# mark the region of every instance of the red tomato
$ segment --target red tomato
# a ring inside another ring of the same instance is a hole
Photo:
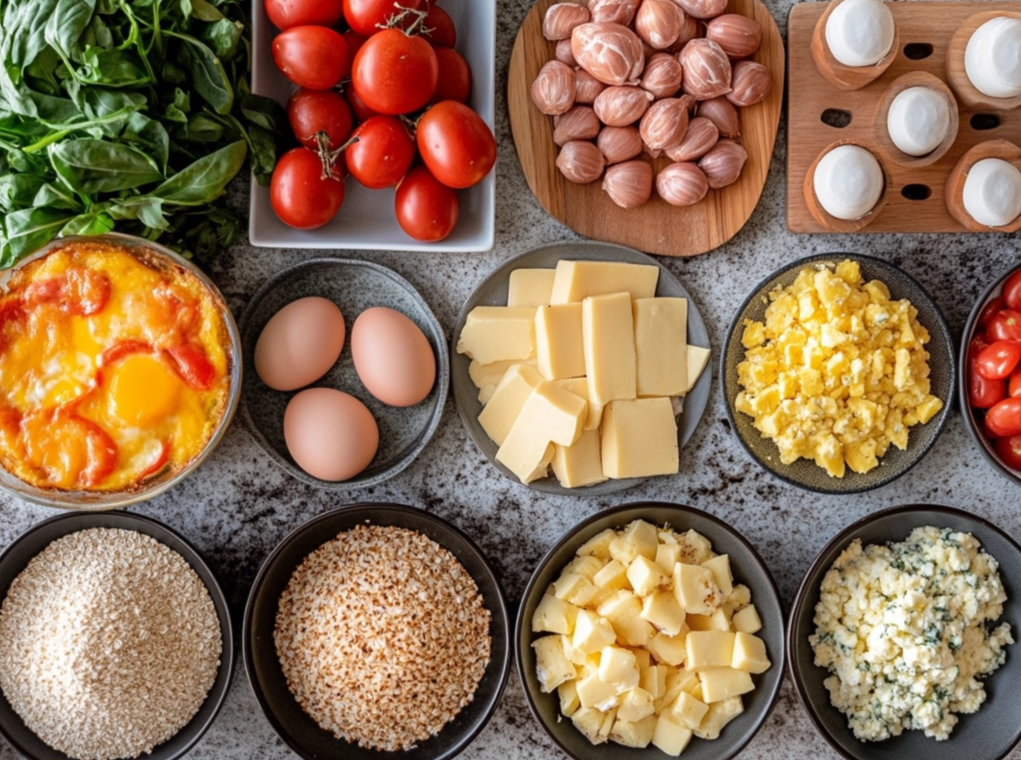
[[[348,86],[344,90],[344,95],[358,123],[366,121],[370,118],[379,114],[368,107],[355,92],[353,87]]]
[[[392,0],[343,0],[344,15],[351,29],[363,37],[369,37],[382,29],[386,28],[392,19],[404,9],[418,10],[422,4],[422,0],[401,0],[396,3]],[[410,18],[407,23],[411,23],[416,19]]]
[[[992,316],[987,325],[987,333],[992,340],[1016,340],[1021,341],[1021,313],[1011,310],[1004,309],[999,311]]]
[[[1009,437],[997,439],[994,444],[997,453],[1003,461],[1006,466],[1016,470],[1021,470],[1021,434]]]
[[[1014,398],[1021,397],[1021,369],[1019,369],[1010,375],[1007,387],[1007,395]]]
[[[344,200],[344,187],[339,170],[334,167],[332,175],[325,176],[322,160],[317,153],[302,147],[293,149],[280,158],[274,171],[270,186],[270,196],[273,209],[284,223],[299,229],[314,229],[327,223],[336,216]]]
[[[1002,289],[1002,298],[1007,308],[1012,310],[1021,311],[1021,268],[1010,275],[1004,282]]]
[[[271,22],[282,31],[295,26],[312,25],[331,27],[339,23],[343,17],[343,0],[265,0],[265,11]]]
[[[367,40],[355,57],[352,69],[352,87],[369,108],[381,114],[397,115],[409,113],[422,108],[431,100],[437,88],[439,69],[437,58],[433,49],[422,37],[410,36],[396,29],[388,29],[375,34]]]
[[[1021,358],[1021,343],[1007,340],[997,340],[978,354],[975,360],[976,371],[982,376],[991,380],[1001,380],[1006,378],[1013,372]]]
[[[423,34],[433,46],[453,48],[456,42],[456,29],[452,19],[447,12],[433,4],[428,10],[427,14],[422,24]]]
[[[395,202],[396,219],[405,233],[417,240],[425,242],[436,242],[444,239],[452,232],[458,221],[459,209],[459,200],[457,191],[441,183],[423,166],[416,166],[409,171],[397,188]]]
[[[127,339],[118,342],[103,351],[98,362],[98,367],[106,367],[126,356],[138,353],[154,353],[154,348],[152,344],[146,341],[131,339]]]
[[[106,274],[92,270],[74,267],[59,276],[34,282],[25,289],[25,302],[30,308],[43,303],[55,303],[63,313],[71,315],[88,316],[100,312],[105,306],[109,298],[111,286]]]
[[[151,464],[139,474],[138,479],[140,481],[156,474],[162,471],[169,459],[170,447],[170,442],[163,442],[159,451],[154,458]]]
[[[205,391],[211,389],[217,378],[217,372],[207,357],[203,348],[192,344],[186,344],[181,346],[167,349],[166,353],[171,365],[184,382],[192,389],[198,391]]]
[[[451,100],[463,103],[467,103],[471,90],[472,81],[470,68],[464,58],[452,48],[436,47],[435,51],[439,67],[439,76],[437,88],[432,102],[436,103],[446,100]]]
[[[340,34],[342,35],[348,45],[350,54],[353,58],[365,42],[367,38],[357,33],[353,30],[350,29]]]
[[[374,116],[363,123],[354,132],[355,141],[345,151],[348,172],[361,184],[372,189],[381,189],[394,186],[404,177],[413,162],[415,154],[414,139],[399,118],[392,116]]]
[[[282,32],[274,38],[271,47],[273,59],[280,71],[290,80],[301,87],[316,90],[327,90],[336,86],[351,70],[351,57],[347,44],[338,32],[322,26],[297,26]]]
[[[987,434],[994,438],[1008,437],[1021,435],[1021,399],[1015,398],[1006,398],[990,408],[986,414],[984,424]]]
[[[418,148],[425,164],[437,179],[452,188],[468,188],[480,182],[491,170],[495,164],[497,148],[495,139],[491,130],[478,114],[466,105],[453,101],[443,101],[431,107],[418,121],[417,136]]]
[[[1004,308],[1002,298],[997,296],[986,304],[980,313],[977,322],[980,327],[985,327],[989,322],[1000,310]]]
[[[319,133],[325,135],[328,149],[332,151],[341,147],[351,135],[353,124],[353,118],[350,107],[344,97],[334,90],[317,90],[299,89],[290,98],[287,109],[289,122],[296,138],[307,148],[317,151]]]
[[[22,418],[21,423],[26,454],[29,462],[44,472],[53,482],[72,487],[95,487],[104,481],[116,468],[118,460],[118,447],[109,435],[96,423],[60,409],[39,408],[30,412]]]

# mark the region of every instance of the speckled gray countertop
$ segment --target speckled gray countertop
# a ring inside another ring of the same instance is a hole
[[[712,400],[698,431],[682,454],[681,473],[606,500],[544,496],[511,483],[486,462],[465,433],[450,399],[439,432],[424,453],[407,471],[381,486],[337,498],[291,479],[273,465],[238,422],[218,449],[195,475],[167,494],[133,509],[166,522],[196,544],[222,580],[240,630],[240,613],[259,564],[277,542],[294,527],[327,509],[356,501],[387,501],[414,505],[451,520],[474,538],[491,557],[510,599],[516,602],[541,555],[574,524],[604,507],[633,501],[662,500],[686,503],[715,514],[743,531],[770,566],[787,606],[814,556],[840,528],[882,507],[923,502],[958,506],[989,519],[1014,536],[1021,536],[1021,501],[1018,490],[980,458],[957,410],[929,456],[904,478],[874,492],[850,497],[822,497],[787,485],[763,472],[740,447],[727,422],[715,379]],[[764,195],[747,226],[725,247],[689,260],[661,259],[694,295],[707,322],[714,350],[720,347],[733,312],[756,283],[783,262],[815,252],[854,251],[889,259],[916,277],[936,297],[958,338],[972,304],[992,277],[1021,260],[1021,245],[1013,235],[794,236],[785,229],[783,175],[785,144],[782,125]],[[497,129],[499,144],[496,247],[489,253],[461,255],[335,251],[330,254],[369,259],[395,269],[421,291],[448,333],[468,293],[503,260],[536,246],[577,237],[542,211],[525,184],[510,138],[505,99],[505,79],[513,38],[530,4],[529,0],[498,0],[497,53]],[[194,760],[273,760],[292,756],[262,715],[239,665],[232,691],[218,720],[191,755]],[[529,714],[516,674],[512,674],[501,708],[464,756],[465,760],[511,760],[562,757]],[[788,681],[767,723],[741,756],[761,759],[837,757],[816,733]],[[312,255],[308,252],[256,249],[240,244],[220,257],[212,274],[237,314],[264,278]],[[1,496],[0,546],[55,512]],[[788,1],[766,0],[781,29],[785,30]],[[243,187],[234,195],[239,208],[248,208]],[[0,745],[2,760],[17,756],[6,745]]]

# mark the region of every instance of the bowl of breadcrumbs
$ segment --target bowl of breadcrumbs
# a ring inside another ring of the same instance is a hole
[[[449,759],[463,750],[485,726],[500,700],[510,670],[509,623],[504,595],[488,562],[474,542],[451,524],[418,509],[393,505],[359,504],[322,514],[294,530],[265,560],[252,587],[244,617],[243,648],[248,679],[267,718],[284,742],[303,758],[379,759],[382,753],[398,753],[409,760]]]

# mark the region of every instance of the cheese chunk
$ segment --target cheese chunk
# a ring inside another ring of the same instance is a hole
[[[584,347],[585,373],[588,383],[590,402],[603,406],[616,399],[636,399],[636,362],[632,311],[630,298],[627,293],[618,292],[612,294],[586,298],[582,304],[582,327]]]
[[[620,590],[629,587],[629,582],[627,576],[627,571],[624,565],[616,559],[612,559],[599,570],[593,578],[595,585],[601,588],[612,590]]]
[[[693,735],[692,730],[682,724],[669,713],[661,713],[657,719],[652,741],[651,743],[665,754],[669,756],[679,756],[685,750]]]
[[[480,414],[478,420],[484,431],[498,446],[503,444],[511,428],[520,414],[529,396],[543,381],[542,377],[535,369],[523,364],[512,364],[506,371],[496,387],[489,402]]]
[[[613,684],[608,683],[602,680],[597,673],[592,673],[577,682],[577,692],[580,704],[584,708],[591,708],[603,711],[616,707],[619,703],[619,693]]]
[[[709,705],[697,699],[690,694],[682,691],[673,704],[669,707],[669,711],[684,725],[692,729],[698,728],[709,709]]]
[[[617,716],[618,720],[624,720],[632,722],[637,722],[655,713],[654,697],[651,693],[640,687],[636,687],[622,695]]]
[[[553,470],[561,485],[568,488],[581,487],[606,481],[602,471],[599,430],[586,430],[576,442],[568,447],[556,445],[554,456],[551,463]]]
[[[684,395],[690,392],[706,367],[710,356],[710,349],[688,344],[686,352],[687,356],[686,363],[686,386],[684,391]]]
[[[696,674],[682,667],[677,669],[673,673],[668,674],[666,683],[667,689],[659,707],[660,711],[665,711],[678,697],[683,692],[689,693],[694,689],[700,685]]]
[[[642,617],[653,625],[661,632],[671,636],[675,636],[680,633],[685,623],[686,615],[671,591],[658,591],[645,597],[643,601]]]
[[[610,740],[627,747],[638,748],[645,748],[650,744],[653,738],[657,719],[655,715],[650,715],[638,721],[627,721],[618,717],[613,726],[609,735]]]
[[[667,665],[650,665],[641,669],[640,687],[649,692],[654,699],[658,699],[664,695],[666,691],[666,680],[668,669]]]
[[[693,630],[706,631],[710,630],[731,631],[730,616],[727,610],[721,606],[713,614],[708,616],[702,615],[687,615],[686,620],[687,625]]]
[[[564,653],[560,636],[545,636],[533,642],[532,646],[535,650],[536,658],[536,670],[542,692],[550,693],[562,684],[576,678],[577,672],[574,666],[567,659]]]
[[[544,471],[555,454],[555,447],[551,444],[571,445],[580,437],[585,408],[584,400],[550,382],[542,382],[529,395],[496,455],[497,461],[503,464],[525,483],[535,479],[539,470]]]
[[[615,646],[608,646],[601,650],[598,672],[599,679],[605,683],[614,686],[618,695],[638,687],[640,680],[640,671],[634,654],[628,650]]]
[[[614,596],[601,603],[597,609],[598,614],[609,620],[621,644],[631,647],[645,647],[656,633],[653,627],[645,620],[640,617],[642,604],[638,597],[629,591],[618,591]]]
[[[539,371],[548,381],[586,376],[582,334],[582,305],[573,303],[553,306],[539,306],[535,313],[536,353]]]
[[[731,621],[733,630],[749,634],[753,634],[762,629],[761,620],[755,607],[752,603],[745,607],[734,614]]]
[[[687,392],[687,317],[688,307],[687,300],[682,298],[648,298],[635,300],[633,304],[636,356],[636,389],[638,397],[680,396]]]
[[[466,355],[482,364],[505,360],[527,360],[535,355],[535,332],[534,325],[535,309],[528,307],[502,307],[480,306],[470,311],[456,346],[457,353]]]
[[[734,669],[729,667],[719,667],[699,671],[698,675],[701,683],[705,703],[710,704],[747,693],[754,689],[754,684],[750,675],[747,671]]]
[[[611,528],[607,528],[585,542],[576,552],[579,558],[589,556],[605,560],[610,560],[609,547],[611,541],[615,536],[615,531]]]
[[[731,632],[715,631],[690,631],[685,638],[686,652],[685,667],[693,671],[699,671],[704,669],[725,667],[729,669],[733,660],[733,656],[735,641],[735,634]]]
[[[679,603],[686,613],[696,615],[712,615],[722,602],[723,596],[716,583],[714,575],[710,569],[700,566],[680,563],[675,566],[673,576],[674,592]]]
[[[738,631],[735,635],[735,641],[731,667],[737,670],[742,670],[754,674],[761,674],[770,668],[771,663],[767,655],[764,641],[756,636]]]
[[[643,556],[649,560],[655,560],[657,548],[659,543],[657,528],[644,520],[635,520],[627,525],[621,537],[625,543],[631,546],[634,554]]]
[[[557,381],[558,385],[586,400],[588,404],[588,411],[586,420],[583,426],[585,430],[598,430],[600,425],[604,406],[592,403],[589,398],[588,381],[586,377],[565,379]]]
[[[469,365],[469,376],[473,383],[479,390],[478,399],[481,404],[486,405],[491,399],[497,386],[505,375],[506,371],[516,364],[524,364],[534,369],[538,368],[535,358],[524,361],[518,360],[508,360],[495,362],[483,365],[473,359]]]
[[[732,720],[744,711],[743,703],[740,696],[736,696],[709,705],[709,710],[699,727],[693,731],[696,737],[708,740],[713,740],[718,738],[723,728]]]
[[[583,607],[589,604],[598,592],[598,588],[592,583],[590,579],[581,574],[564,572],[554,584],[554,596],[578,607]]]
[[[602,426],[602,460],[603,472],[607,477],[617,479],[678,473],[679,469],[679,448],[676,422],[669,397],[610,402],[604,411]]]
[[[662,662],[675,667],[681,665],[686,659],[686,635],[682,626],[682,632],[674,636],[661,632],[655,635],[649,642],[646,647],[658,661]]]
[[[550,594],[544,594],[536,608],[532,618],[532,632],[549,632],[569,635],[573,632],[576,619],[580,611],[579,608]]]
[[[628,565],[627,574],[629,582],[637,595],[644,597],[650,595],[659,588],[669,583],[669,578],[659,567],[656,563],[644,556],[639,555]]]
[[[561,712],[564,716],[569,718],[580,708],[580,700],[578,699],[576,681],[571,680],[563,683],[557,688]]]
[[[711,570],[717,585],[724,597],[729,597],[733,590],[733,578],[728,555],[720,555],[702,563],[702,566]]]
[[[594,746],[605,743],[612,727],[612,720],[604,735],[601,730],[607,716],[602,712],[593,708],[581,707],[575,711],[571,718],[573,724]]]
[[[507,306],[512,307],[536,307],[549,304],[555,275],[555,269],[535,269],[524,268],[514,270],[510,273],[509,280]]]
[[[549,304],[559,304],[580,302],[589,297],[627,291],[630,299],[649,298],[654,297],[660,269],[656,266],[620,263],[585,261],[562,261],[557,264]]]
[[[577,616],[571,643],[574,648],[584,654],[595,654],[616,641],[616,634],[610,622],[596,613],[581,609]]]

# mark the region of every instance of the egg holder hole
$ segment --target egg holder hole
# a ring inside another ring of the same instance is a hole
[[[965,181],[969,172],[977,162],[987,158],[998,158],[1006,161],[1021,170],[1021,148],[1011,142],[1004,140],[991,140],[976,145],[962,156],[948,178],[945,189],[946,206],[948,210],[960,224],[970,231],[977,232],[992,232],[1011,233],[1021,229],[1021,214],[1009,224],[1001,227],[990,227],[979,223],[972,218],[965,209],[963,197]]]
[[[922,184],[910,184],[905,186],[901,190],[901,195],[905,198],[912,201],[924,201],[929,199],[932,194],[932,190],[929,186]]]
[[[1002,122],[1000,117],[996,114],[979,113],[973,115],[969,121],[971,128],[976,131],[987,131],[998,128]]]
[[[828,126],[837,129],[843,129],[850,126],[854,116],[848,111],[830,108],[823,111],[820,117],[820,121]]]
[[[861,218],[853,220],[840,219],[827,212],[817,197],[814,187],[814,176],[816,168],[824,156],[834,149],[843,145],[856,145],[868,150],[867,146],[848,140],[840,140],[826,147],[816,158],[806,175],[803,189],[806,201],[811,212],[817,222],[829,231],[847,233],[860,231],[878,217],[885,205],[891,184],[890,180],[882,161],[876,156],[883,174],[883,189],[878,200],[871,210]]]
[[[923,60],[933,55],[934,51],[934,46],[929,43],[910,43],[904,46],[903,51],[904,56],[911,60]]]
[[[812,58],[819,73],[833,86],[839,90],[856,90],[874,81],[884,74],[896,58],[900,47],[900,31],[895,25],[894,38],[889,52],[875,66],[857,67],[845,66],[834,57],[825,40],[825,27],[832,13],[843,0],[833,0],[828,6],[816,25],[811,40],[810,50]]]

